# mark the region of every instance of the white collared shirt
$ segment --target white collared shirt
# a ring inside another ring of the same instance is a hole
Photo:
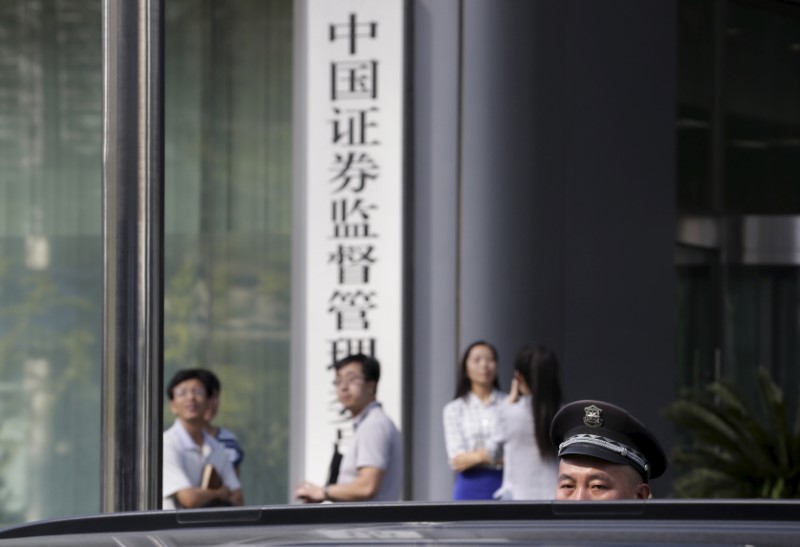
[[[178,419],[163,435],[162,509],[177,509],[175,496],[178,491],[188,488],[201,486],[204,466],[209,463],[213,465],[220,477],[224,485],[232,491],[240,490],[241,485],[223,445],[214,439],[204,431],[203,436],[204,440],[202,447],[196,444]]]

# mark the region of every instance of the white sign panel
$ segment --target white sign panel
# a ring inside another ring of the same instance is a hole
[[[402,415],[403,263],[403,37],[404,5],[402,0],[307,0],[306,126],[305,281],[305,430],[303,476],[317,483],[325,483],[334,443],[340,431],[345,445],[353,427],[336,400],[332,363],[350,353],[363,353],[377,357],[382,367],[377,397],[399,428]]]

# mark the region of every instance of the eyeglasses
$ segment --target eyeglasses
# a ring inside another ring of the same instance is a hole
[[[178,388],[173,391],[174,398],[183,398],[192,395],[199,398],[203,398],[207,397],[207,393],[205,389],[199,388]]]
[[[333,386],[337,388],[343,385],[351,385],[359,381],[365,380],[365,376],[352,375],[354,376],[347,376],[342,378],[338,378],[332,382]]]

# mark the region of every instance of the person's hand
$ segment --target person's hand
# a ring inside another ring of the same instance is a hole
[[[484,447],[475,451],[467,452],[463,452],[455,455],[451,461],[451,468],[459,473],[478,465],[490,463],[488,452]]]
[[[216,498],[222,501],[226,502],[230,502],[231,494],[229,488],[225,486],[221,486],[220,488],[215,489]]]
[[[305,503],[319,503],[325,500],[324,487],[305,481],[295,489],[295,497]]]
[[[519,382],[516,376],[512,379],[511,386],[508,397],[506,399],[506,403],[511,404],[516,403],[519,399],[520,394],[519,389]]]

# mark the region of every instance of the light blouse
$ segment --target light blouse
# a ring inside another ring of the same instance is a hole
[[[517,500],[552,500],[555,496],[558,473],[558,458],[544,460],[541,456],[538,445],[534,437],[534,428],[531,395],[520,396],[517,403],[503,402],[498,409],[497,424],[491,439],[486,443],[490,456],[496,457],[502,450],[503,462],[503,480],[501,488],[495,493],[494,498]]]
[[[448,403],[443,410],[443,419],[447,454],[450,461],[459,453],[474,451],[481,448],[485,448],[496,426],[498,409],[505,399],[506,394],[495,389],[486,403],[471,391],[464,397],[460,397]],[[500,464],[492,467],[501,468]]]

